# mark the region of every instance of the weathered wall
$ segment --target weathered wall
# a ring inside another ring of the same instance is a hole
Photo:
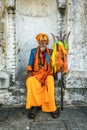
[[[6,69],[6,14],[5,10],[4,1],[2,0],[0,0],[0,104],[2,104],[6,99],[7,101],[7,96],[8,98],[10,94],[8,93],[7,88],[8,88],[10,84],[9,79],[9,75]]]
[[[67,88],[65,92],[65,97],[66,101],[68,98],[69,103],[73,103],[77,101],[77,102],[82,103],[87,102],[87,24],[86,26],[87,20],[87,2],[86,0],[80,1],[82,0],[71,0],[69,1],[68,10],[68,14],[67,29],[70,30],[71,30],[71,34],[69,42],[70,46],[69,50],[68,63],[70,72],[69,73],[67,76],[66,87]]]
[[[21,0],[16,0],[18,1],[12,0],[0,0],[0,104],[17,106],[25,104],[25,96],[26,94],[25,83],[26,67],[28,60],[31,48],[36,47],[37,45],[35,38],[36,34],[40,32],[43,32],[48,34],[50,39],[50,43],[49,47],[53,47],[53,42],[52,38],[50,34],[51,32],[55,34],[56,35],[60,33],[61,30],[64,33],[71,31],[71,33],[69,39],[69,49],[68,60],[69,72],[66,76],[66,88],[64,91],[64,99],[66,104],[76,104],[87,103],[87,50],[87,24],[86,26],[87,20],[87,5],[86,0],[52,0],[48,0],[46,3],[45,0],[27,0],[29,1]],[[56,102],[59,103],[60,97],[60,88],[58,88],[58,83],[56,80],[55,84],[56,84],[55,92],[56,98]]]
[[[0,1],[0,62],[1,62],[0,66],[0,70],[3,70],[5,67],[5,51],[6,47],[5,36],[5,18],[4,5],[3,1]]]

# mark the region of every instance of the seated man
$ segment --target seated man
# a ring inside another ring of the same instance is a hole
[[[36,39],[39,45],[38,47],[31,50],[31,52],[29,62],[27,68],[26,89],[27,87],[26,102],[26,109],[29,109],[28,117],[32,119],[35,118],[37,112],[37,108],[40,107],[43,112],[47,112],[51,113],[51,114],[53,118],[57,118],[59,115],[59,111],[55,104],[54,91],[54,83],[53,70],[51,64],[50,56],[52,51],[51,50],[47,48],[47,44],[49,43],[49,39],[47,35],[45,34],[38,34],[36,37]]]

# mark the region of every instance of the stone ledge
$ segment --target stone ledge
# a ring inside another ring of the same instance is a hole
[[[66,88],[87,88],[87,71],[70,71],[66,76]]]
[[[76,77],[77,77],[80,76],[78,77],[85,78],[83,77],[87,78],[87,71],[68,71],[70,72],[66,75],[69,77],[73,77],[71,78]]]
[[[65,104],[77,104],[75,105],[79,104],[77,105],[87,104],[87,88],[67,88],[64,93],[65,93],[64,96],[64,100]]]

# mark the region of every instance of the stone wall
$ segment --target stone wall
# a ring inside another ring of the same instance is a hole
[[[0,0],[0,104],[7,105],[15,106],[25,105],[25,100],[26,92],[25,85],[26,67],[28,60],[31,48],[35,47],[37,45],[35,39],[33,38],[37,35],[36,34],[42,31],[48,34],[50,39],[50,43],[49,47],[52,48],[53,44],[53,42],[52,38],[50,34],[52,32],[56,35],[58,35],[62,30],[63,34],[68,32],[71,31],[71,33],[69,39],[69,51],[67,59],[68,61],[69,73],[66,75],[65,84],[66,87],[64,91],[64,103],[67,104],[86,104],[87,102],[87,50],[87,24],[86,26],[87,20],[87,5],[86,0],[53,0],[49,0],[46,4],[45,0],[31,0],[26,1],[24,0]],[[55,89],[56,103],[59,104],[60,102],[60,89],[58,85],[58,81],[55,81]]]
[[[0,62],[1,62],[0,66],[0,70],[3,70],[5,67],[6,52],[5,54],[6,51],[6,47],[5,36],[5,18],[4,5],[3,1],[0,1]]]
[[[71,34],[69,43],[70,45],[68,59],[68,64],[70,72],[69,73],[67,76],[66,80],[66,87],[67,89],[65,91],[65,99],[68,100],[69,103],[76,103],[74,102],[81,103],[87,103],[87,24],[86,26],[87,20],[87,4],[86,0],[80,1],[82,0],[71,0],[69,1],[68,12],[68,20],[67,29],[70,30],[71,30]]]
[[[2,103],[7,99],[6,95],[8,95],[7,88],[8,88],[10,83],[9,80],[9,75],[7,71],[6,70],[6,28],[5,30],[6,26],[6,15],[5,8],[3,0],[0,0],[0,104],[4,104]]]

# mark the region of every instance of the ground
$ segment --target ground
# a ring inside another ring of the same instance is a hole
[[[25,107],[15,108],[17,107],[13,108],[10,108],[6,107],[2,108],[1,106],[0,111],[0,130],[87,130],[87,106],[71,106],[73,107],[69,106],[71,107],[64,107],[64,110],[60,110],[61,113],[59,118],[55,119],[53,119],[49,113],[44,113],[40,111],[38,113],[35,119],[33,120],[27,118],[28,110],[25,109]]]

